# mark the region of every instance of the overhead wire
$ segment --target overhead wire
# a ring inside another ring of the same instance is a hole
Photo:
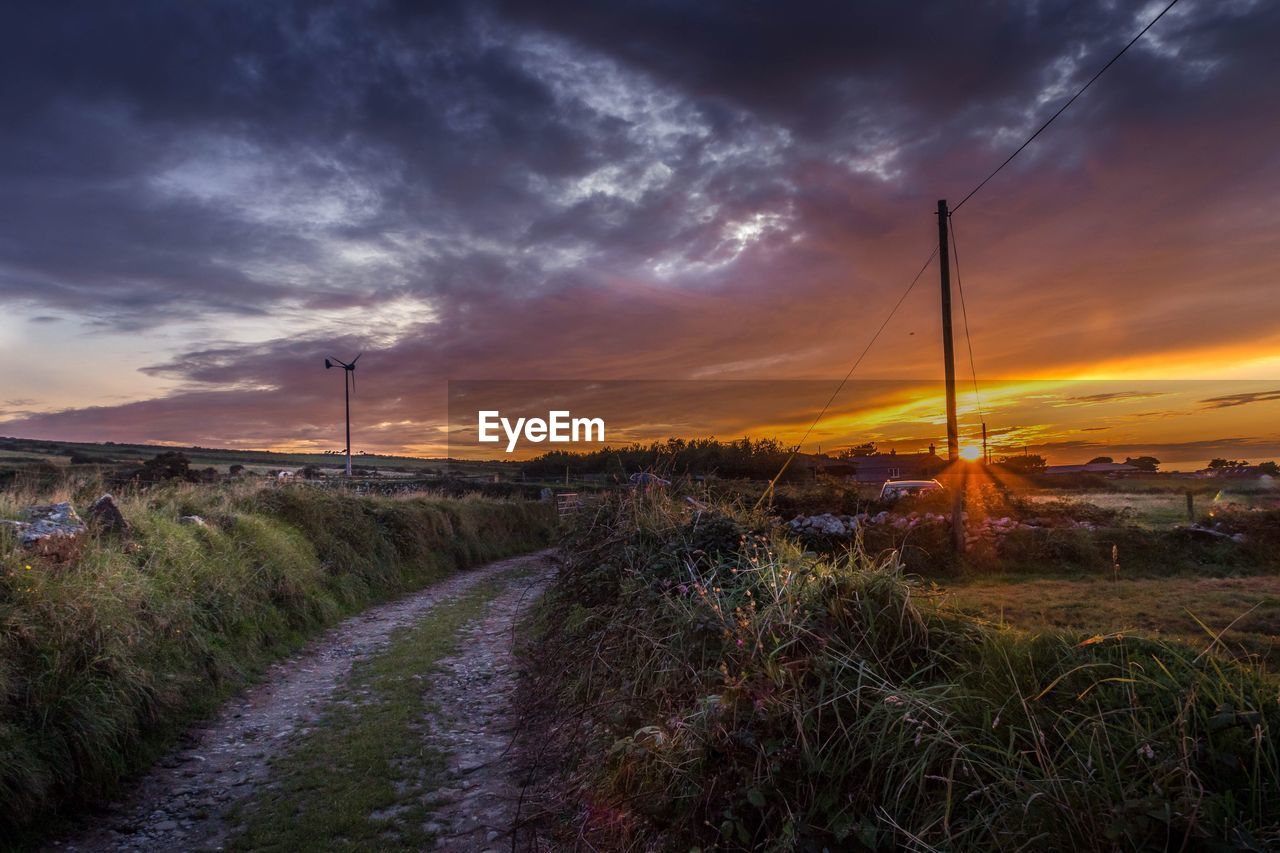
[[[855,371],[883,332],[934,259],[938,254],[939,248],[935,247],[921,266],[904,291],[865,346],[813,421],[806,430],[799,441],[777,473],[770,481],[755,505],[756,510],[760,507],[768,496],[772,494],[776,484],[797,456],[809,436],[828,411]]]
[[[1006,167],[1079,98],[1114,64],[1180,1],[1172,0],[1157,14],[1041,125],[992,171],[975,186],[949,211],[951,251],[955,258],[956,278],[960,297],[976,405],[985,430],[985,419],[976,374],[976,368],[960,271],[954,220],[950,217]],[[770,481],[754,507],[758,509],[773,492],[776,484],[799,453],[805,441],[825,415],[839,394],[938,253],[940,248],[935,247],[927,259],[864,348],[774,477]]]
[[[1051,116],[998,166],[979,183],[952,208],[952,212],[957,211],[1026,148],[1063,113],[1097,80],[1167,13],[1180,1],[1172,0],[1153,18],[1116,54],[1104,65]]]

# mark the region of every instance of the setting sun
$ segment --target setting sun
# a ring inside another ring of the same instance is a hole
[[[971,445],[962,446],[959,452],[960,458],[967,461],[976,461],[982,457],[982,451],[980,447]]]

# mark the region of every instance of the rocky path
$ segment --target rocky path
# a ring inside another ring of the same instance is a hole
[[[520,791],[511,771],[510,752],[517,733],[518,720],[514,710],[516,675],[513,656],[513,627],[524,607],[540,594],[550,575],[544,572],[525,582],[514,584],[488,607],[487,615],[464,631],[463,653],[443,661],[443,671],[434,678],[430,690],[441,710],[428,718],[428,743],[450,756],[448,786],[437,791],[431,802],[433,817],[430,827],[438,836],[440,849],[455,851],[512,850],[512,831],[517,815]]]
[[[441,691],[440,714],[428,721],[429,739],[451,755],[449,787],[437,792],[432,804],[442,849],[481,850],[496,846],[506,834],[515,810],[501,760],[511,738],[511,714],[507,706],[514,687],[511,656],[512,625],[519,611],[534,599],[555,567],[549,551],[492,563],[451,577],[431,587],[348,619],[290,658],[273,665],[262,682],[227,703],[213,720],[187,734],[182,745],[136,783],[131,794],[77,835],[54,843],[47,849],[83,851],[219,850],[236,828],[231,816],[236,808],[252,802],[257,789],[269,780],[268,761],[317,722],[356,662],[385,650],[393,633],[416,622],[438,604],[457,597],[481,581],[514,571],[529,570],[527,579],[512,583],[487,609],[483,618],[467,628],[461,655],[448,660],[431,689]]]

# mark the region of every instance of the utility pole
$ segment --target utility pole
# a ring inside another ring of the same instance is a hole
[[[948,461],[952,469],[952,542],[955,553],[962,553],[964,549],[963,508],[963,473],[955,469],[959,461],[958,430],[951,300],[949,228],[949,211],[946,199],[940,199],[937,205],[941,294],[941,311],[944,358]]]
[[[956,408],[956,391],[949,260],[949,213],[946,200],[938,200],[939,258],[940,262],[942,327],[945,379],[948,461],[955,462],[959,459],[958,436],[958,426]]]

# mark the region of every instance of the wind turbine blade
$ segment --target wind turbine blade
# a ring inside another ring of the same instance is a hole
[[[351,365],[353,369],[356,363],[363,354],[363,352],[360,352],[353,360],[351,364]]]

